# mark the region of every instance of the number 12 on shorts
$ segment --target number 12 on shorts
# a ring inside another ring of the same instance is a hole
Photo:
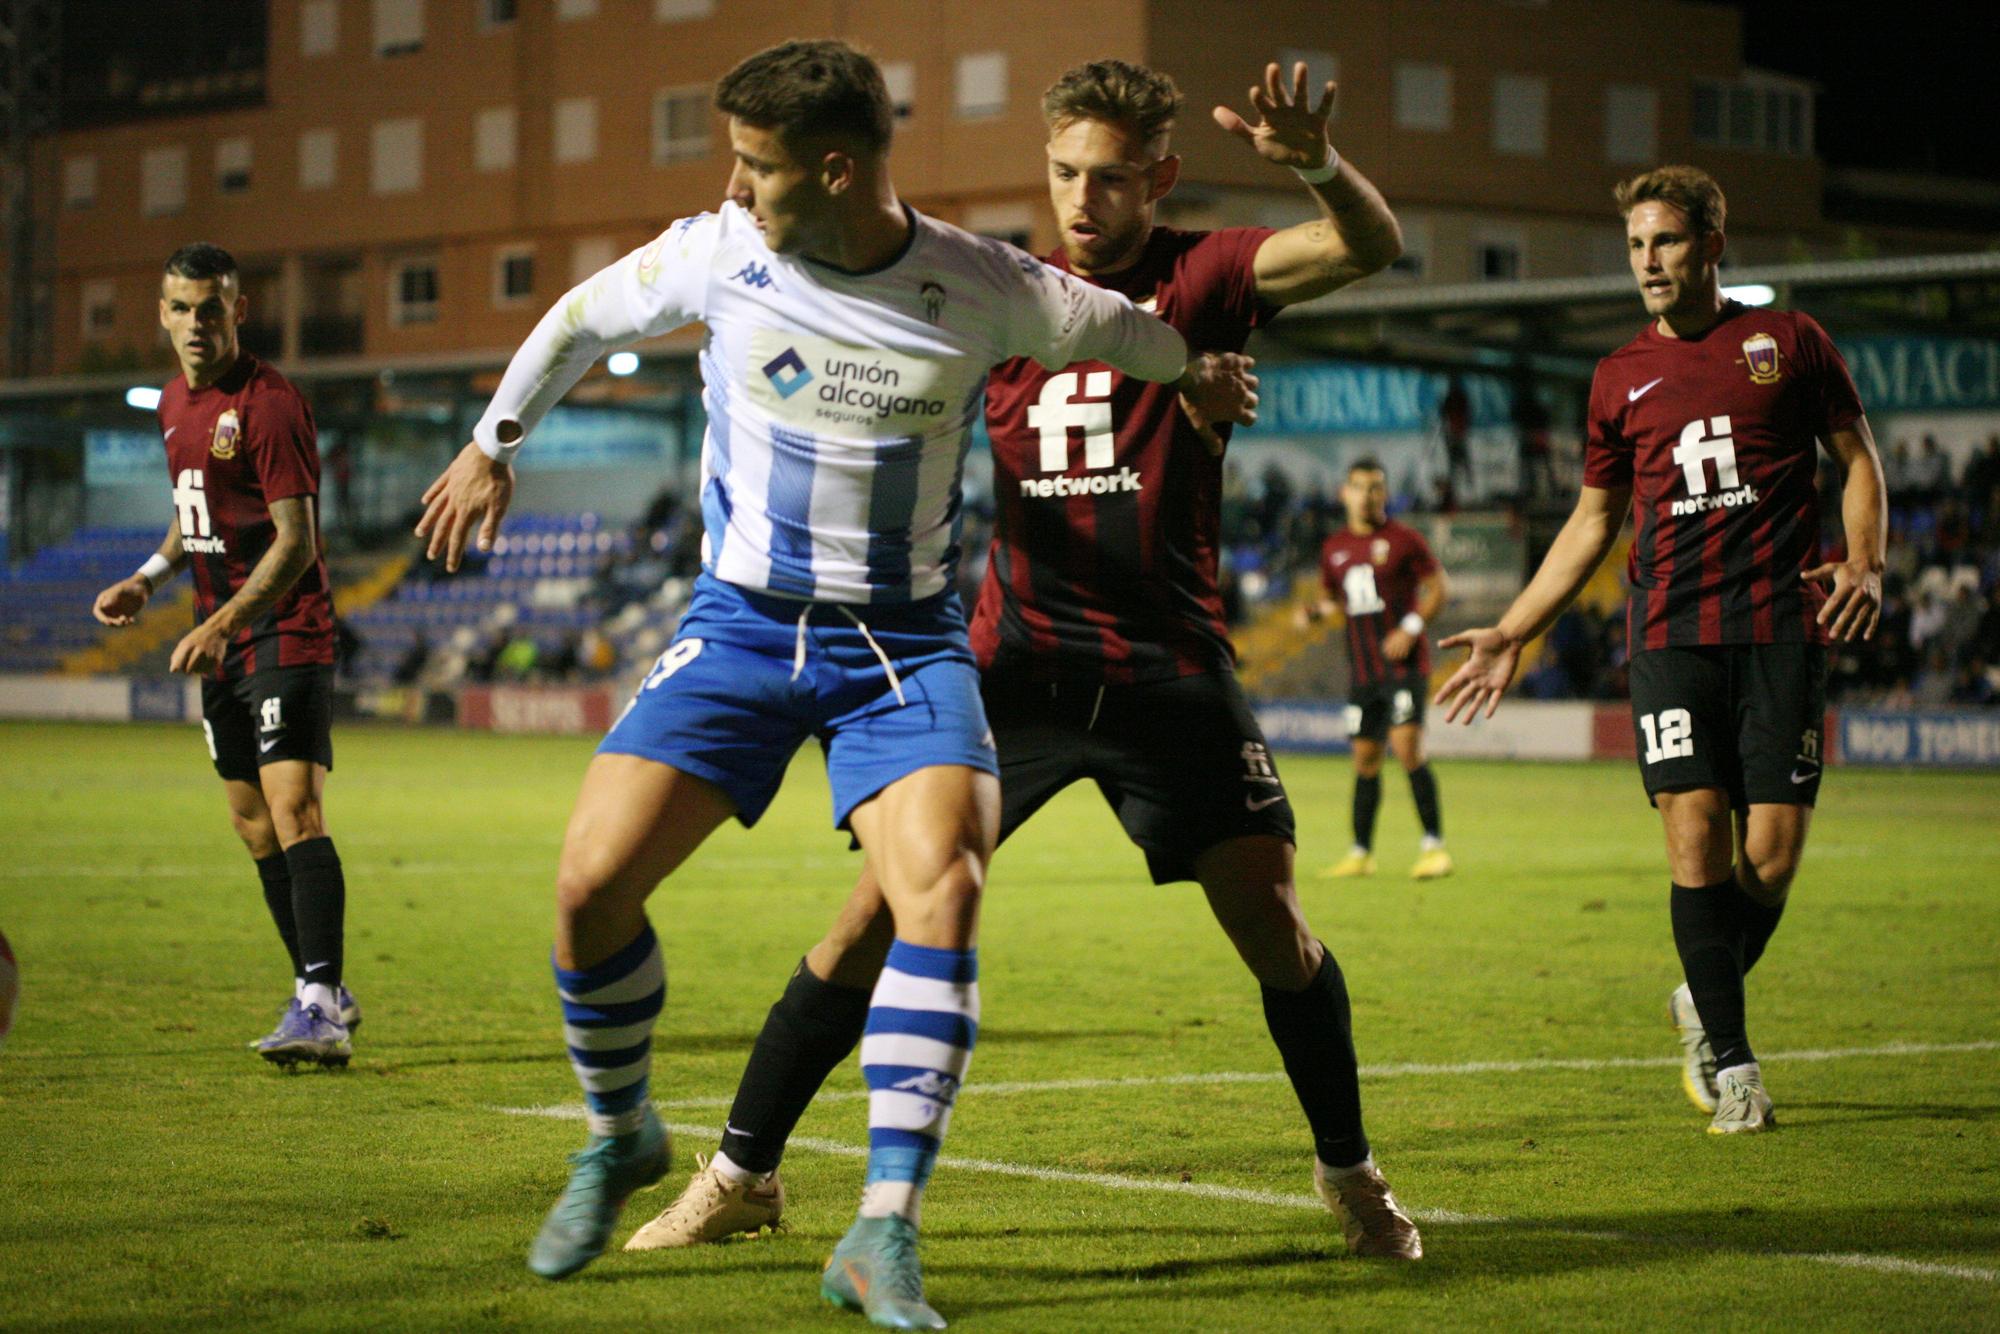
[[[1688,710],[1675,708],[1641,716],[1638,721],[1646,739],[1645,763],[1650,765],[1668,759],[1692,756],[1694,749],[1692,734],[1692,719]]]

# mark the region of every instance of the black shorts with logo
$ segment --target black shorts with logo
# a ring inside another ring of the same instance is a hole
[[[331,723],[334,668],[326,665],[308,665],[259,671],[231,681],[202,681],[202,726],[215,769],[223,779],[258,784],[261,766],[283,760],[306,760],[332,769]]]
[[[1413,724],[1421,726],[1425,719],[1428,685],[1424,680],[1390,681],[1352,687],[1345,713],[1349,737],[1380,743],[1384,741],[1391,727]]]
[[[1294,842],[1293,812],[1258,723],[1232,672],[1216,671],[1161,682],[1128,685],[1060,684],[989,675],[982,680],[982,695],[998,751],[1002,789],[1001,841],[1010,836],[1056,793],[1085,777],[1095,781],[1132,841],[1144,852],[1154,884],[1193,879],[1195,858],[1218,842],[1249,835],[1269,835]]]
[[[1709,787],[1724,789],[1737,810],[1751,804],[1815,805],[1823,767],[1822,732],[1825,710],[1826,650],[1808,642],[1652,649],[1634,654],[1630,664],[1631,700],[1637,750],[1646,792],[1655,802],[1659,793]]]

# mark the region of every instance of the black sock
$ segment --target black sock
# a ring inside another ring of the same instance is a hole
[[[1348,1167],[1368,1157],[1369,1148],[1362,1124],[1356,1053],[1352,1042],[1350,1005],[1343,974],[1330,950],[1322,944],[1323,964],[1303,991],[1287,992],[1264,986],[1262,992],[1266,1022],[1312,1130],[1319,1159],[1331,1167]]]
[[[1425,834],[1432,838],[1442,839],[1441,813],[1438,788],[1434,775],[1427,763],[1407,773],[1417,811]]]
[[[290,959],[294,978],[302,977],[303,973],[292,896],[292,883],[287,860],[283,851],[254,861],[262,886],[265,902]]]
[[[1776,906],[1770,906],[1743,892],[1739,883],[1737,890],[1738,923],[1742,936],[1743,972],[1746,976],[1762,955],[1784,912],[1785,901],[1781,900]]]
[[[1740,896],[1733,879],[1714,886],[1692,888],[1673,885],[1670,902],[1674,939],[1694,1004],[1714,1052],[1718,1070],[1755,1060],[1745,1033],[1742,938],[1736,903]]]
[[[1376,815],[1380,799],[1381,781],[1379,774],[1374,776],[1356,776],[1353,797],[1353,829],[1355,845],[1364,849],[1371,848]]]
[[[771,1007],[740,1080],[720,1148],[736,1164],[751,1172],[766,1173],[776,1170],[792,1130],[831,1071],[859,1045],[866,1023],[873,988],[844,987],[815,977],[802,958],[780,999]]]
[[[345,886],[341,863],[332,840],[325,836],[296,843],[284,852],[291,876],[293,912],[296,920],[301,977],[308,984],[321,984],[337,989],[343,976]]]

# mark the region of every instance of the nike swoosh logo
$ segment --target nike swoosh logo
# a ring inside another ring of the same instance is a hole
[[[1808,782],[1818,775],[1819,771],[1815,768],[1802,772],[1796,769],[1791,773],[1791,780],[1795,785]]]
[[[260,753],[266,753],[278,744],[282,738],[275,737],[268,740],[260,740],[259,746]]]
[[[1628,402],[1635,402],[1652,388],[1661,383],[1664,377],[1660,377],[1645,385],[1628,390]]]
[[[163,435],[163,442],[170,440],[172,436],[178,428],[177,425],[166,429]]]
[[[305,964],[307,972],[314,971],[327,966],[332,961],[328,960]]]
[[[1252,812],[1260,811],[1285,799],[1284,793],[1280,793],[1270,797],[1259,799],[1246,794],[1245,803],[1248,810]]]
[[[725,1126],[725,1132],[743,1138],[754,1138],[754,1133],[743,1131],[726,1121]]]
[[[870,1284],[868,1279],[851,1261],[843,1261],[843,1268],[858,1297],[865,1300]]]

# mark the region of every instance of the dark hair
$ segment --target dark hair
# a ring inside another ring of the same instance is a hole
[[[166,262],[164,270],[166,274],[192,280],[233,277],[239,272],[234,256],[220,247],[206,242],[196,242],[184,246],[174,252]]]
[[[1169,131],[1184,106],[1184,98],[1170,77],[1146,67],[1116,59],[1105,59],[1078,66],[1066,71],[1044,94],[1041,104],[1046,123],[1054,130],[1080,120],[1102,121],[1130,127],[1147,141]]]
[[[716,109],[759,129],[772,131],[787,148],[816,137],[840,139],[879,153],[888,149],[892,132],[892,108],[881,73],[871,58],[840,40],[790,41],[750,55],[718,82],[714,100]]]
[[[1345,474],[1350,478],[1354,473],[1365,471],[1386,473],[1386,469],[1378,459],[1371,455],[1365,455],[1355,459],[1349,463]]]
[[[1703,235],[1723,230],[1726,214],[1726,202],[1718,183],[1705,171],[1692,166],[1672,165],[1657,168],[1622,182],[1614,188],[1614,197],[1622,216],[1628,216],[1639,203],[1660,201],[1682,213],[1694,235]]]

